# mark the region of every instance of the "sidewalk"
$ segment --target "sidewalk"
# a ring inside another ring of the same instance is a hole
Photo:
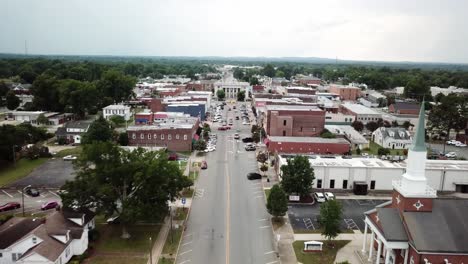
[[[288,217],[284,217],[284,221],[285,221],[284,225],[280,227],[274,232],[275,236],[275,240],[277,243],[277,250],[279,254],[280,258],[280,264],[296,264],[297,260],[292,244],[294,241],[294,235],[293,230],[291,226],[288,221]],[[278,240],[279,237],[279,242]]]
[[[170,223],[169,217],[165,217],[164,222],[156,239],[153,246],[152,251],[152,256],[150,260],[149,258],[147,264],[157,264],[161,255],[164,246],[168,235],[169,233],[170,225],[169,221]]]

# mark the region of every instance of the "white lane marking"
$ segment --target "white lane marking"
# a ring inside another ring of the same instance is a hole
[[[179,256],[184,255],[184,254],[192,252],[194,250],[190,250],[183,252],[179,254]]]
[[[271,226],[262,226],[258,228],[264,229],[265,228],[269,228]]]
[[[51,194],[56,196],[57,197],[61,197],[59,195],[54,192],[50,191],[48,192],[51,193]]]
[[[268,251],[270,252],[265,252],[264,255],[266,255],[271,254],[276,252],[274,251]]]
[[[191,262],[191,260],[186,260],[184,261],[179,263],[179,264],[183,264],[189,262]]]
[[[191,234],[188,234],[184,235],[184,237],[188,237],[193,235]]]
[[[183,246],[188,245],[192,243],[192,241],[185,243],[180,246]]]
[[[17,189],[18,193],[23,194],[19,189],[18,191]]]
[[[13,196],[4,190],[1,191],[11,198],[13,198]]]
[[[260,222],[261,221],[267,221],[269,219],[266,218],[261,219],[257,220]]]
[[[42,194],[39,195],[43,198],[45,198],[47,197]]]
[[[279,263],[277,262],[279,261],[274,261],[266,263],[267,264]]]

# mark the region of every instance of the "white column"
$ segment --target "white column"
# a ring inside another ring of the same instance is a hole
[[[392,250],[388,248],[387,247],[386,252],[385,262],[383,263],[388,264],[389,264],[390,250]]]
[[[369,254],[368,261],[371,261],[372,256],[373,252],[374,242],[374,230],[372,230],[370,242],[369,249]]]
[[[366,252],[365,249],[366,244],[367,236],[368,225],[366,221],[365,223],[365,227],[363,240],[362,253],[365,253]]]
[[[408,256],[409,248],[405,249],[405,255],[403,264],[407,264],[408,262]]]
[[[374,263],[379,264],[380,262],[380,258],[382,247],[382,243],[377,237],[378,246],[377,251],[376,262]]]

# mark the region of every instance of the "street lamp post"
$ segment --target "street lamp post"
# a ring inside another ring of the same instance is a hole
[[[27,188],[31,187],[31,185],[29,185],[25,187],[22,189],[22,215],[24,218],[25,214],[25,210],[24,197],[24,193]]]

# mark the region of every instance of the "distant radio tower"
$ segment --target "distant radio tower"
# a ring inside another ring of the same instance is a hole
[[[27,44],[27,40],[25,40],[25,56],[29,55],[28,54]]]

